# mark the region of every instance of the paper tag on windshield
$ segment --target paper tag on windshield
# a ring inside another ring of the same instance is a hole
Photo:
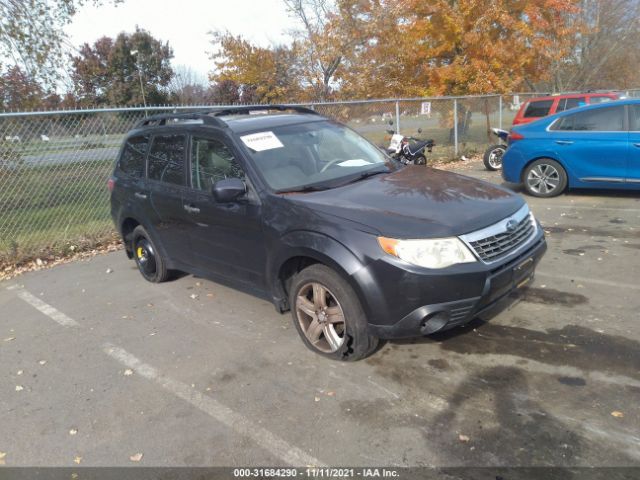
[[[249,148],[257,152],[267,150],[284,147],[283,145],[273,132],[269,131],[242,136],[240,137],[244,144]]]
[[[368,162],[362,159],[350,159],[352,160],[348,160],[338,163],[339,166],[346,167],[356,167],[361,166],[370,165],[370,162]]]

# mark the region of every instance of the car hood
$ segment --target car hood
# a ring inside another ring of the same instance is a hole
[[[423,166],[409,166],[391,173],[374,176],[349,185],[317,192],[289,195],[291,201],[320,213],[346,219],[373,228],[382,235],[398,238],[423,238],[461,235],[486,227],[501,220],[514,213],[525,204],[521,197],[502,187],[468,177]]]

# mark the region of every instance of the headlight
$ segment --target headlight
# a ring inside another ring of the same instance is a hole
[[[444,268],[455,264],[475,262],[476,258],[466,245],[459,239],[455,237],[435,239],[413,240],[401,240],[382,237],[378,237],[378,241],[382,249],[387,253],[395,256],[411,264],[423,267],[435,269]]]

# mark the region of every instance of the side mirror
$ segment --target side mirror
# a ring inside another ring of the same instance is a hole
[[[246,193],[246,186],[244,182],[237,178],[227,178],[215,182],[212,187],[212,194],[216,201],[220,203],[226,203],[234,201]]]

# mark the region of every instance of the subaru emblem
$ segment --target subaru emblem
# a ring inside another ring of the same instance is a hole
[[[515,219],[510,219],[506,224],[506,231],[510,233],[514,232],[517,229],[518,223]]]

